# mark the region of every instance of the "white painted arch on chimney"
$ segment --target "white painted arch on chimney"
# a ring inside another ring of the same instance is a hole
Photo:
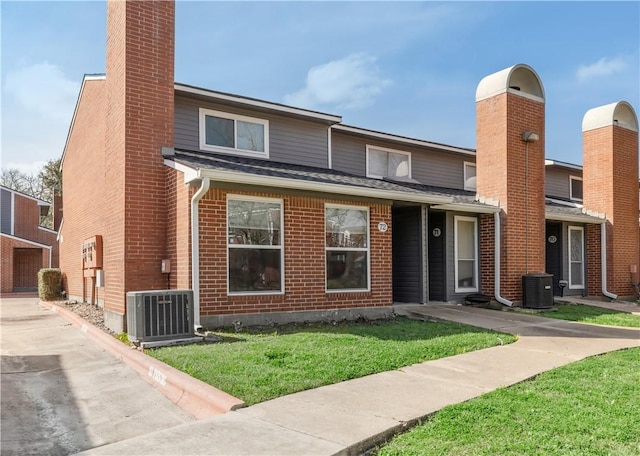
[[[545,101],[545,97],[544,88],[540,78],[533,68],[525,64],[518,64],[513,66],[489,75],[482,79],[478,85],[476,92],[476,102],[501,94],[506,92],[543,102]]]
[[[638,122],[637,117],[633,108],[627,101],[620,101],[591,109],[584,114],[582,125],[582,131],[584,132],[608,126],[618,126],[633,131],[638,132]]]

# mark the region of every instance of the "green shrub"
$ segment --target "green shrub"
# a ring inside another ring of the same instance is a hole
[[[61,297],[62,287],[62,277],[61,270],[57,268],[43,268],[38,273],[38,288],[39,298],[46,301],[55,299]]]

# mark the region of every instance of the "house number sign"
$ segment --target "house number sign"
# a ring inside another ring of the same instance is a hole
[[[550,235],[548,239],[549,243],[553,244],[557,242],[557,237],[553,235]]]
[[[437,238],[438,237],[441,235],[441,229],[439,228],[434,228],[432,232],[433,236]]]
[[[387,223],[383,222],[379,222],[378,225],[378,230],[381,232],[387,232],[388,228],[388,227]]]

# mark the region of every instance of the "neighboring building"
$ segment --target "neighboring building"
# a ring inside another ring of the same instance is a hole
[[[103,304],[107,324],[118,332],[124,328],[125,292],[171,288],[195,290],[196,325],[215,326],[238,320],[256,323],[319,318],[323,315],[385,315],[399,302],[460,301],[469,293],[484,292],[508,306],[522,299],[522,275],[547,271],[568,282],[564,294],[596,295],[633,295],[631,272],[640,262],[638,219],[638,123],[631,105],[621,102],[585,116],[585,167],[545,160],[544,88],[534,69],[520,64],[484,78],[477,89],[477,151],[343,125],[340,116],[174,83],[174,4],[167,1],[127,2],[109,1],[107,19],[107,73],[84,78],[63,156],[63,224],[60,231],[61,263],[69,296]],[[594,152],[588,145],[594,130],[612,138]],[[582,186],[582,180],[615,181],[615,185],[605,185],[591,196],[592,184]],[[87,268],[87,252],[98,248],[100,261]],[[596,178],[592,172],[610,157],[610,162]],[[628,166],[620,176],[620,147]],[[621,208],[614,196],[623,194],[626,199]]]
[[[38,291],[38,273],[41,268],[58,267],[58,244],[56,238],[57,232],[41,226],[41,221],[47,216],[50,210],[50,203],[2,186],[0,190],[0,220],[1,260],[2,268],[0,293]]]

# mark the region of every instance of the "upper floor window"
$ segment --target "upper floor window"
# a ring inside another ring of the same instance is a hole
[[[471,162],[464,162],[464,189],[474,191],[477,189],[476,184],[476,164]]]
[[[570,176],[570,200],[581,201],[583,200],[583,181],[580,177]]]
[[[201,108],[200,113],[200,148],[206,150],[252,156],[268,157],[268,141],[269,124],[268,120],[254,118]]]
[[[378,178],[411,178],[411,153],[376,147],[367,146],[367,155],[366,159],[367,167],[367,177]]]

